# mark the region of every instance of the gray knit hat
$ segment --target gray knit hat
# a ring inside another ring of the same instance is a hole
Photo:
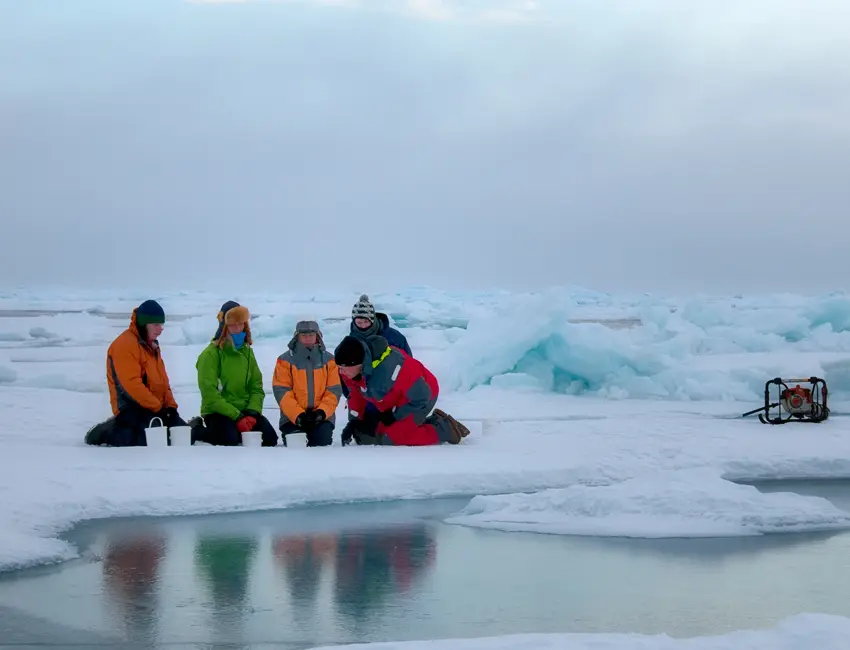
[[[361,318],[366,318],[373,322],[376,320],[376,313],[373,305],[366,294],[362,294],[356,304],[352,307],[352,319]]]

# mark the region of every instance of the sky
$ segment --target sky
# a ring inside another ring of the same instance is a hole
[[[850,5],[843,1],[615,0],[252,0],[115,2],[108,0],[13,2],[0,3],[0,282],[0,286],[116,288],[385,291],[425,285],[446,289],[538,289],[551,286],[577,286],[612,292],[689,293],[816,292],[847,288],[850,241]]]

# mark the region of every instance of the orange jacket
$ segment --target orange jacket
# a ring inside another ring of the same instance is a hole
[[[141,340],[134,311],[129,328],[117,337],[108,348],[106,362],[106,372],[112,410],[114,415],[133,403],[156,413],[166,407],[177,408],[158,343],[154,343],[153,347]]]
[[[272,384],[275,398],[283,415],[292,423],[308,408],[320,408],[328,421],[335,422],[335,411],[341,395],[341,387],[338,369],[331,353],[327,351],[321,341],[310,351],[297,341],[294,336],[287,351],[279,357],[276,363]]]

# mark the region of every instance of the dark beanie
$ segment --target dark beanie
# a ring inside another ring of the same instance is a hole
[[[165,314],[163,309],[158,302],[151,300],[146,300],[137,307],[135,311],[136,317],[136,323],[141,326],[152,324],[165,324]]]
[[[213,338],[214,341],[219,339],[221,337],[225,324],[224,318],[227,312],[232,308],[241,306],[238,302],[231,300],[223,303],[217,316],[218,324],[216,332]]]
[[[334,356],[335,361],[338,366],[355,366],[363,363],[365,356],[364,346],[358,339],[351,336],[346,336],[335,349]]]

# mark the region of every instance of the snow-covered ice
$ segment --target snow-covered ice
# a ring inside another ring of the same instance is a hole
[[[835,616],[815,614],[802,614],[787,619],[773,628],[762,630],[743,630],[721,635],[680,639],[672,638],[666,635],[613,634],[528,634],[486,638],[462,639],[445,639],[425,641],[377,643],[333,646],[336,650],[353,650],[361,648],[371,650],[741,650],[845,650],[850,639],[850,619]],[[330,650],[330,645],[312,650]]]
[[[524,531],[557,534],[638,537],[648,538],[757,535],[771,533],[840,529],[850,528],[850,514],[838,508],[826,499],[789,493],[763,493],[753,486],[736,484],[719,477],[711,468],[653,472],[607,486],[574,485],[566,488],[544,490],[536,493],[481,496],[474,497],[464,510],[445,521],[451,523],[510,531]]]
[[[848,515],[820,499],[784,494],[762,494],[729,480],[777,478],[850,478],[850,419],[843,417],[850,395],[850,299],[847,295],[668,298],[612,295],[580,290],[550,290],[537,295],[444,293],[424,287],[371,298],[407,335],[415,354],[434,370],[442,384],[441,406],[471,426],[472,434],[463,445],[426,448],[218,448],[118,449],[86,447],[84,431],[110,413],[103,369],[107,344],[127,325],[131,309],[148,296],[90,293],[0,292],[0,571],[76,557],[77,552],[56,535],[81,520],[129,515],[172,515],[276,508],[312,503],[466,495],[472,501],[456,523],[575,534],[659,536],[736,535],[801,531],[846,526]],[[162,336],[164,356],[183,416],[196,415],[200,403],[193,364],[214,330],[219,304],[233,297],[252,309],[255,346],[267,390],[265,413],[276,425],[278,413],[270,392],[273,365],[299,318],[318,318],[331,347],[346,333],[351,306],[358,295],[219,295],[177,292],[156,297],[172,317]],[[771,427],[739,415],[761,404],[764,381],[777,375],[824,376],[829,383],[834,416],[823,424]],[[507,647],[612,648],[727,648],[730,640],[599,639],[563,636],[493,641],[467,641],[452,647]],[[850,634],[845,620],[797,618],[778,631],[739,636],[734,647],[786,648],[807,629],[827,649],[831,634]]]

